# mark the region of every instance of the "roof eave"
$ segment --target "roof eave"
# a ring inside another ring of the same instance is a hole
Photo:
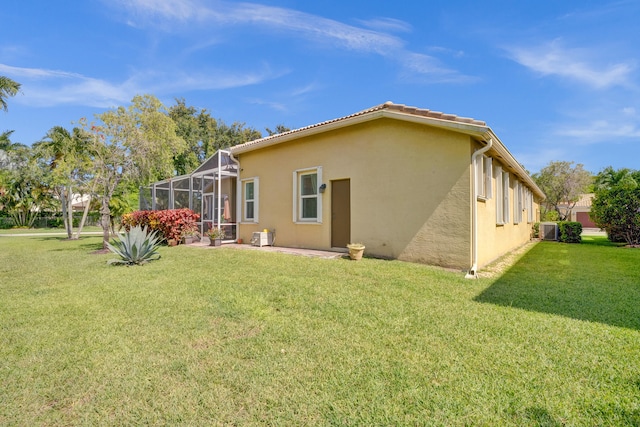
[[[489,127],[474,124],[457,122],[449,120],[414,115],[392,110],[383,109],[363,114],[345,118],[329,122],[260,139],[234,146],[230,148],[231,153],[235,155],[283,143],[293,140],[350,126],[367,122],[381,118],[392,118],[416,123],[425,124],[435,127],[451,130],[471,135],[478,136],[484,135]]]
[[[383,108],[372,111],[300,129],[260,139],[231,147],[229,151],[235,156],[247,152],[277,145],[285,142],[371,121],[381,118],[391,118],[421,124],[465,134],[483,141],[493,138],[494,144],[491,151],[496,152],[509,169],[531,188],[536,195],[541,199],[547,198],[527,172],[516,160],[489,126],[478,124],[484,122],[469,123],[425,116],[394,109]]]

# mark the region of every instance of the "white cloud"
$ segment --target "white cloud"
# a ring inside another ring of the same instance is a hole
[[[60,105],[82,105],[103,108],[109,108],[129,102],[136,94],[149,93],[161,95],[192,90],[201,90],[224,89],[252,85],[281,76],[283,72],[277,73],[264,66],[262,70],[255,70],[247,73],[231,72],[227,70],[210,70],[193,73],[160,74],[156,72],[141,72],[133,75],[123,82],[111,82],[64,71],[30,68],[23,68],[0,64],[0,72],[11,77],[16,76],[22,84],[21,90],[25,96],[16,98],[16,102],[34,106],[45,107]]]
[[[301,87],[297,88],[292,91],[291,94],[293,96],[300,96],[309,93],[314,92],[321,89],[321,85],[315,82],[313,82]]]
[[[594,108],[573,113],[568,122],[557,126],[552,132],[553,134],[563,138],[565,142],[569,142],[578,145],[605,143],[623,143],[632,141],[636,141],[640,142],[640,117],[633,106],[626,106],[608,110],[600,108]]]
[[[412,25],[406,22],[397,19],[389,18],[377,18],[369,20],[359,20],[355,21],[366,27],[374,30],[383,31],[410,32],[412,31]]]
[[[84,78],[80,74],[67,72],[63,71],[42,69],[28,68],[16,67],[4,64],[0,64],[0,72],[13,76],[36,79],[59,78]]]
[[[431,56],[419,53],[407,52],[402,52],[398,57],[405,69],[411,71],[410,75],[405,73],[405,77],[411,78],[411,74],[425,77],[429,83],[445,83],[443,82],[453,83],[468,82],[476,80],[474,77],[462,75],[457,71],[443,66],[440,61]]]
[[[190,0],[120,0],[119,3],[133,14],[135,18],[142,19],[151,16],[155,16],[166,19],[185,21],[197,15],[199,8],[197,4]]]
[[[435,81],[464,81],[469,79],[456,71],[441,65],[439,59],[422,53],[412,52],[406,48],[406,41],[387,31],[410,31],[409,24],[390,18],[379,18],[368,21],[361,21],[367,28],[362,28],[319,16],[291,9],[245,2],[213,1],[206,3],[197,1],[181,0],[178,4],[177,11],[171,7],[172,0],[120,0],[120,4],[141,20],[145,20],[150,16],[161,19],[155,21],[155,25],[168,30],[176,31],[176,25],[166,25],[175,18],[191,28],[198,23],[203,31],[214,32],[222,26],[248,26],[259,31],[272,31],[289,33],[315,42],[321,45],[331,45],[338,48],[365,53],[374,53],[397,62],[407,71],[422,75],[436,75]],[[201,33],[200,37],[210,37]]]
[[[634,64],[627,62],[621,62],[610,64],[598,59],[596,51],[583,49],[573,49],[564,47],[558,39],[548,44],[532,47],[513,47],[507,49],[514,61],[544,76],[556,75],[580,82],[596,89],[603,89],[618,86],[630,86],[630,76],[635,68]]]
[[[571,126],[564,126],[556,130],[557,135],[575,138],[579,142],[586,143],[613,142],[623,139],[635,139],[640,138],[640,123],[635,123],[623,122],[619,120],[602,119]]]

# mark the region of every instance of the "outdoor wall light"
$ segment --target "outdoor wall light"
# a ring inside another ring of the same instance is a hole
[[[327,186],[325,186],[327,185],[323,183],[319,188],[319,190],[322,194],[324,192]]]

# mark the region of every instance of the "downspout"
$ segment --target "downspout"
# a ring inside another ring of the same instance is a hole
[[[487,144],[482,148],[476,151],[472,154],[471,161],[473,168],[472,190],[473,194],[472,203],[472,266],[464,278],[471,279],[477,279],[478,259],[478,211],[477,207],[478,189],[477,182],[476,182],[478,174],[476,169],[477,165],[476,161],[478,157],[488,151],[493,146],[493,139],[489,137]]]

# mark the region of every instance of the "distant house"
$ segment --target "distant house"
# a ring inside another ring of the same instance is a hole
[[[591,220],[590,213],[593,199],[595,195],[594,193],[581,194],[579,199],[572,208],[567,204],[559,205],[560,209],[566,209],[570,215],[568,219],[571,221],[581,222],[583,228],[597,228],[597,225]]]
[[[202,212],[216,224],[233,227],[234,236],[249,242],[253,233],[267,229],[274,232],[277,245],[310,249],[341,250],[350,242],[364,242],[367,255],[449,267],[467,271],[474,277],[478,268],[529,241],[533,222],[538,220],[540,202],[544,195],[491,129],[481,121],[388,102],[354,114],[234,146],[226,153],[235,162],[225,170],[228,175],[232,171],[237,175],[234,182],[216,178],[222,167],[210,168],[211,202],[217,209]],[[203,194],[190,197],[192,208],[203,209]],[[170,189],[174,181],[188,178],[181,177],[158,184]],[[183,180],[182,188],[202,187],[202,183],[185,185]],[[225,215],[224,202],[234,198]],[[226,193],[214,195],[216,185]]]

